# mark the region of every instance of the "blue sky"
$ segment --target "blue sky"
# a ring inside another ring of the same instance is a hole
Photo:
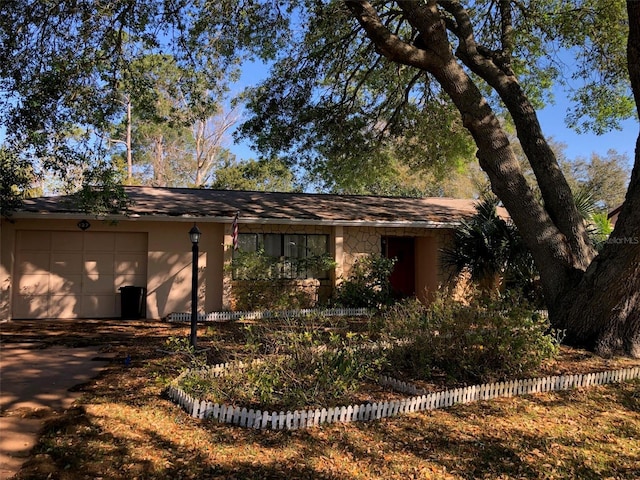
[[[604,157],[611,148],[620,154],[625,153],[632,165],[635,143],[639,133],[640,127],[637,119],[631,119],[622,123],[622,130],[615,130],[602,135],[587,133],[579,134],[567,127],[564,120],[566,115],[566,104],[551,105],[538,113],[540,122],[544,133],[547,138],[552,138],[556,141],[564,143],[567,147],[565,153],[568,159],[574,160],[578,157],[588,159],[594,152]]]

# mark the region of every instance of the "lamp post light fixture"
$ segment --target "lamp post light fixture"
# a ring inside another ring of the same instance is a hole
[[[199,241],[202,234],[194,222],[194,226],[189,230],[189,236],[192,243],[192,276],[191,309],[191,323],[190,344],[195,350],[197,346],[197,330],[198,286],[198,277]]]

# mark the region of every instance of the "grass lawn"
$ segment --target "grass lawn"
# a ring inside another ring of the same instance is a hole
[[[188,335],[188,326],[123,321],[67,322],[15,322],[2,326],[2,341],[40,340],[45,344],[81,345],[101,343],[104,352],[117,357],[106,371],[94,381],[81,387],[83,396],[76,406],[63,414],[49,416],[41,439],[17,478],[28,479],[330,479],[457,479],[470,478],[583,479],[640,479],[640,382],[490,401],[403,416],[367,423],[337,424],[293,432],[255,431],[193,419],[161,395],[166,382],[179,372],[180,361],[157,350],[169,336]],[[639,364],[629,359],[602,360],[580,351],[564,349],[560,360],[546,369],[549,374],[599,371]],[[230,352],[237,348],[235,325],[200,330],[200,345],[205,346],[219,342],[220,348]],[[46,415],[46,412],[22,412],[26,415]],[[124,357],[131,355],[131,366],[125,366]]]

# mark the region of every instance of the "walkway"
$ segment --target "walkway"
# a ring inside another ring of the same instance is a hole
[[[108,363],[108,359],[92,360],[99,356],[99,347],[70,348],[59,346],[44,348],[37,343],[1,343],[0,348],[0,422],[0,479],[6,479],[16,474],[37,442],[38,435],[44,424],[45,418],[70,408],[81,393],[68,391],[72,387],[85,383],[97,375],[104,366]]]

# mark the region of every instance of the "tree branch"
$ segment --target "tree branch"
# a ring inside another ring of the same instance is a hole
[[[429,69],[441,61],[432,53],[403,41],[396,35],[391,32],[382,22],[376,11],[368,1],[360,0],[345,0],[346,5],[360,24],[374,44],[380,54],[395,62],[423,69]]]
[[[512,70],[501,53],[496,60],[496,54],[483,47],[478,46],[474,38],[472,25],[467,10],[456,0],[440,0],[439,3],[455,18],[460,30],[460,44],[455,54],[462,62],[491,86],[498,94],[511,114],[517,129],[519,139],[536,177],[546,208],[554,222],[566,238],[571,251],[576,257],[575,263],[585,269],[595,254],[591,246],[583,220],[575,205],[570,187],[560,169],[554,154],[545,139],[534,108],[518,82]],[[501,20],[503,36],[503,47],[508,51],[513,47],[511,9],[504,4],[506,0],[501,0]]]

